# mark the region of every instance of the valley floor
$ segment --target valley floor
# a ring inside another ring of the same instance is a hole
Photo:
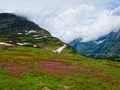
[[[76,53],[72,53],[71,49],[66,48],[59,54],[51,51],[38,48],[27,47],[19,46],[15,46],[17,47],[12,47],[5,50],[0,50],[0,90],[120,90],[120,63],[107,60],[97,60],[82,56]]]

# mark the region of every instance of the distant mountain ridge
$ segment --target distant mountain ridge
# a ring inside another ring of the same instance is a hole
[[[78,39],[75,40],[70,43],[70,45],[74,47],[78,52],[84,55],[94,57],[106,58],[111,57],[120,57],[120,30],[117,32],[112,32],[109,34],[105,36],[101,37],[97,40],[96,41],[82,42]]]

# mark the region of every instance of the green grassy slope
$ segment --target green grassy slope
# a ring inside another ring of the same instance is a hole
[[[120,88],[120,63],[110,61],[106,60],[96,60],[82,56],[76,53],[73,53],[72,49],[68,47],[60,54],[55,53],[50,50],[46,50],[42,48],[38,48],[19,46],[15,46],[17,47],[11,47],[6,50],[0,50],[0,89],[3,90],[119,90]]]

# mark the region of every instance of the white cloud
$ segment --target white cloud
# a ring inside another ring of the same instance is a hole
[[[25,16],[29,19],[35,22],[41,26],[42,27],[48,30],[52,35],[57,37],[61,39],[62,41],[69,42],[77,38],[82,38],[84,42],[87,41],[94,40],[100,37],[110,33],[110,32],[115,30],[120,27],[120,7],[117,6],[120,4],[120,1],[118,0],[43,0],[18,0],[10,0],[12,1],[6,0],[0,0],[0,12],[10,12]]]
[[[62,39],[63,41],[68,42],[74,40],[76,38],[82,38],[84,42],[92,40],[95,40],[102,36],[106,35],[115,30],[116,32],[116,28],[119,28],[120,26],[120,17],[118,16],[114,16],[110,13],[113,11],[104,10],[102,11],[98,11],[96,10],[98,9],[91,5],[87,5],[83,4],[85,5],[80,5],[80,6],[75,8],[71,8],[67,10],[66,10],[62,13],[58,14],[58,16],[50,18],[47,20],[46,24],[50,26],[50,27],[52,26],[51,32],[55,34],[58,37]],[[54,32],[55,29],[55,33]]]
[[[56,36],[67,42],[68,42],[80,36],[82,31],[81,29],[84,24],[90,24],[88,23],[92,22],[92,18],[96,16],[97,15],[92,15],[90,14],[96,12],[96,8],[95,7],[91,5],[87,5],[83,4],[84,5],[81,5],[75,8],[70,8],[66,10],[61,13],[59,13],[56,17],[52,17],[47,20],[46,19],[46,24],[50,26],[51,28],[52,26],[51,32],[55,34],[55,36]]]
[[[95,40],[102,36],[106,35],[113,31],[113,32],[119,29],[117,28],[120,28],[120,17],[113,16],[109,13],[112,13],[108,11],[104,11],[100,12],[96,20],[91,24],[87,26],[82,28],[83,30],[82,29],[81,39],[82,37],[84,42],[85,41]]]
[[[112,11],[112,15],[120,16],[120,6],[116,8],[114,8],[116,9]]]

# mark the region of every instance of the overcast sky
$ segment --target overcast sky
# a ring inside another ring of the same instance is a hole
[[[61,40],[65,42],[69,42],[77,38],[82,38],[83,43],[84,42],[92,40],[95,40],[102,36],[109,34],[110,32],[118,30],[120,26],[120,0],[0,0],[0,10],[1,14],[3,12],[14,13],[18,15],[22,15],[33,21],[39,25],[40,27],[44,28],[49,31],[52,35],[61,39]]]

